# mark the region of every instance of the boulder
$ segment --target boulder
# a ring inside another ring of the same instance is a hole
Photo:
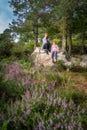
[[[82,58],[80,64],[80,66],[85,67],[87,67],[87,55],[84,55],[80,58]]]
[[[58,53],[58,60],[60,60],[64,62],[64,63],[68,61],[65,54],[61,51]]]
[[[51,53],[49,53],[47,54],[45,50],[41,50],[38,46],[34,51],[31,56],[35,65],[42,66],[40,65],[45,66],[53,66],[54,64],[52,62],[51,57]]]
[[[72,64],[73,63],[69,60],[71,59],[67,59],[66,54],[63,52],[61,50],[59,54],[58,52],[58,60],[61,60],[65,66],[71,66]]]
[[[52,62],[51,55],[50,51],[48,55],[46,52],[46,50],[43,50],[39,48],[41,47],[36,47],[36,48],[32,54],[31,55],[32,58],[35,65],[40,66],[52,66],[55,64],[53,63]],[[65,66],[73,66],[71,65],[76,66],[87,67],[87,55],[79,56],[71,57],[68,61],[67,57],[67,53],[66,55],[65,53],[61,51],[58,53],[58,57],[57,60],[61,60]]]
[[[31,56],[35,65],[42,66],[40,65],[47,66],[52,66],[55,64],[53,63],[52,62],[51,55],[50,51],[48,55],[45,50],[41,50],[38,46],[34,51]],[[69,66],[73,64],[71,62],[67,60],[66,56],[61,50],[58,54],[58,59],[56,60],[60,60],[63,61],[63,62],[65,66]]]
[[[82,55],[84,56],[72,57],[71,56],[71,61],[75,67],[76,66],[87,67],[87,55]]]
[[[80,65],[81,59],[80,57],[71,57],[71,61],[74,66],[76,66]]]

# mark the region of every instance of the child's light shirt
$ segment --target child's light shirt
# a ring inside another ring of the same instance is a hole
[[[54,51],[59,52],[59,47],[55,44],[56,45],[52,45],[51,50],[52,53]]]

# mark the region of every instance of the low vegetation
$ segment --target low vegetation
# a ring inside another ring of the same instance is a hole
[[[6,59],[4,63],[4,58],[0,64],[0,69],[1,67],[0,74],[0,129],[3,130],[32,130],[30,129],[37,130],[56,130],[60,129],[67,130],[86,130],[87,124],[87,93],[86,89],[87,83],[87,72],[73,72],[71,69],[68,73],[67,69],[63,68],[62,68],[60,72],[57,67],[58,67],[58,62],[56,67],[54,68],[50,67],[42,68],[44,67],[39,68],[33,67],[32,64],[27,62],[23,60],[19,60],[10,62],[5,62],[10,60]]]

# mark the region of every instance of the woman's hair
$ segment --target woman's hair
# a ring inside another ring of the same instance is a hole
[[[46,32],[44,36],[47,38],[48,38],[48,34]]]

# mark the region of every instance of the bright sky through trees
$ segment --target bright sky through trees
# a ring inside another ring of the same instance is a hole
[[[9,23],[11,23],[11,22],[14,17],[12,12],[12,8],[9,7],[9,3],[7,2],[10,0],[0,0],[0,33],[4,33],[2,32],[7,28],[8,28]]]

